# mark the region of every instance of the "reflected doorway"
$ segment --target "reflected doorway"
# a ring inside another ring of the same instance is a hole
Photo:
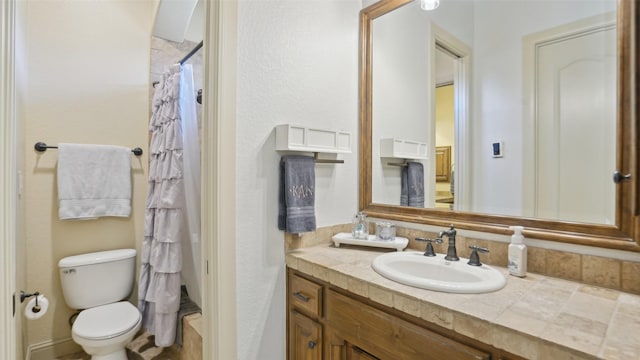
[[[453,210],[455,200],[455,183],[454,179],[455,171],[455,149],[455,89],[454,74],[455,62],[460,57],[436,42],[435,71],[435,175],[436,181],[434,198],[436,208]]]

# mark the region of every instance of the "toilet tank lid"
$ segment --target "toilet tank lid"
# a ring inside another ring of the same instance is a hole
[[[131,258],[136,256],[136,249],[118,249],[116,250],[112,250],[88,253],[67,257],[60,260],[58,264],[58,268],[73,267],[94,264],[115,261]]]

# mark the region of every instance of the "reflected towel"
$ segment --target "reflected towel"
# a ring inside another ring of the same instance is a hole
[[[291,233],[299,233],[315,231],[316,225],[314,206],[315,202],[315,163],[313,158],[308,156],[292,155],[286,155],[281,158],[280,167],[278,229]]]
[[[423,208],[425,199],[424,194],[424,175],[423,164],[418,162],[408,162],[406,167],[402,167],[401,180],[401,206],[419,207]]]
[[[400,206],[409,206],[408,197],[408,175],[407,166],[403,166],[401,169],[401,187]]]
[[[105,216],[128,217],[131,212],[131,150],[124,147],[105,145],[63,144],[59,144],[57,173],[59,208],[59,219],[92,219]]]

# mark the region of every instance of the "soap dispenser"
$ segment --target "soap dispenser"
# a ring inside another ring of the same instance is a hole
[[[527,268],[527,249],[522,234],[523,226],[509,226],[514,232],[511,238],[511,242],[508,248],[508,270],[510,274],[519,277],[526,277]]]
[[[357,239],[367,240],[369,233],[369,222],[367,218],[367,215],[362,212],[355,215],[353,220],[352,227],[352,238]]]

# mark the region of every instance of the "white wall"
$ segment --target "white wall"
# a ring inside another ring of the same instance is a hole
[[[437,11],[429,12],[421,10],[418,2],[412,2],[383,16],[373,20],[373,79],[372,120],[373,124],[372,161],[372,198],[375,203],[399,205],[401,188],[401,167],[386,165],[394,159],[380,158],[380,139],[393,137],[406,140],[425,142],[432,148],[429,154],[429,160],[423,160],[425,172],[425,189],[435,189],[435,135],[432,130],[434,110],[430,106],[431,101],[436,98],[429,60],[432,44],[430,43],[432,22],[441,27],[445,27],[463,42],[471,43],[473,38],[472,29],[473,4],[466,2],[443,2]],[[433,191],[425,190],[425,204],[434,204]]]
[[[289,123],[350,131],[357,140],[358,98],[358,15],[361,5],[360,0],[322,1],[244,1],[239,3],[238,24],[237,143],[237,283],[238,346],[239,359],[281,360],[285,358],[285,272],[283,232],[277,229],[279,153],[275,151],[274,125]],[[357,142],[352,145],[353,154],[340,155],[345,164],[316,164],[316,218],[318,227],[349,222],[357,207]]]
[[[373,20],[372,69],[373,67],[372,94],[372,175],[374,180],[372,188],[372,200],[377,203],[400,205],[402,167],[388,165],[389,162],[402,162],[402,159],[380,158],[380,139],[393,138],[426,143],[432,146],[430,127],[431,113],[428,100],[431,96],[431,77],[429,64],[424,60],[429,58],[430,46],[428,41],[429,31],[429,22],[424,21],[423,13],[414,2]],[[425,160],[425,180],[430,179],[431,168]],[[425,202],[429,202],[429,194],[427,190]]]
[[[484,1],[481,6],[475,6],[474,21],[472,100],[472,161],[472,210],[496,214],[521,215],[523,210],[523,161],[525,154],[522,145],[525,141],[524,134],[523,110],[522,55],[522,37],[526,35],[615,9],[615,1],[587,1],[580,6],[571,1],[546,2],[536,1]],[[504,141],[503,158],[491,158],[490,145],[493,141]]]

